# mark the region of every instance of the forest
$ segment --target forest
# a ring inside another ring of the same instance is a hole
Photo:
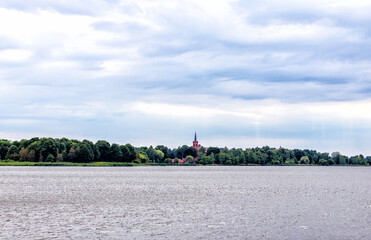
[[[95,143],[88,140],[81,141],[72,139],[62,138],[40,138],[36,137],[28,140],[14,141],[0,139],[0,161],[33,162],[46,162],[51,163],[63,162],[80,163],[103,162],[110,162],[157,165],[174,165],[178,164],[193,165],[199,164],[200,165],[371,165],[371,156],[364,157],[362,154],[348,157],[338,152],[328,153],[321,153],[314,150],[302,149],[271,148],[267,146],[242,149],[238,148],[199,147],[199,151],[190,146],[184,145],[180,147],[172,149],[162,145],[146,147],[135,147],[129,143],[124,145],[113,143],[103,140],[99,140]]]

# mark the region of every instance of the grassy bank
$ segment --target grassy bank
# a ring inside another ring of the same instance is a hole
[[[30,162],[10,161],[0,161],[0,166],[124,166],[128,167],[135,166],[141,166],[145,164],[126,163],[122,162],[100,162],[82,163],[62,162]]]
[[[9,160],[3,160],[1,161],[0,162],[0,166],[91,166],[95,167],[102,166],[120,166],[124,167],[143,166],[202,166],[204,165],[196,164],[183,164],[179,165],[177,164],[155,163],[144,163],[140,164],[136,163],[118,162],[98,162],[84,163],[62,162],[29,162],[25,161],[25,162]],[[216,166],[218,165],[213,164]]]

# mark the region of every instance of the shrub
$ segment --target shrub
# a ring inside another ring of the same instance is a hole
[[[193,156],[189,155],[187,156],[186,157],[186,161],[185,159],[186,163],[194,163],[194,159]]]
[[[328,161],[324,159],[320,159],[319,162],[320,165],[329,165]]]
[[[304,156],[300,158],[300,164],[306,164],[306,165],[310,163],[310,161],[308,157],[309,156]]]
[[[295,164],[295,160],[293,159],[287,158],[285,161],[285,165],[294,165]]]
[[[271,163],[273,165],[280,165],[280,163],[279,159],[273,159]]]
[[[362,165],[367,165],[367,160],[365,158],[358,156],[357,159],[357,164]]]
[[[53,155],[51,154],[49,154],[46,159],[46,162],[54,162],[55,159]]]

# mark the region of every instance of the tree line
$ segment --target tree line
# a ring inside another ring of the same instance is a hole
[[[176,164],[180,162],[188,164],[194,164],[243,165],[293,165],[297,164],[310,165],[371,165],[371,156],[364,157],[362,154],[350,157],[343,155],[338,152],[328,153],[321,153],[314,150],[288,149],[283,148],[275,149],[267,146],[243,149],[239,148],[226,148],[211,147],[207,148],[200,146],[199,151],[190,146],[184,145],[180,147],[172,149],[162,145],[154,147],[135,147],[128,143],[124,145],[113,143],[111,144],[104,140],[99,140],[95,143],[88,140],[81,141],[72,139],[62,138],[37,138],[25,139],[18,141],[11,141],[3,139],[0,140],[0,160],[5,160],[37,162],[73,162],[78,163],[101,162],[122,162],[135,163]]]

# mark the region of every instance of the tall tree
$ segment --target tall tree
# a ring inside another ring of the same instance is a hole
[[[80,143],[76,150],[76,156],[75,161],[78,162],[92,162],[94,159],[94,153],[92,149],[90,144],[86,143],[82,143],[81,145]]]
[[[5,157],[5,159],[15,160],[15,161],[19,160],[18,149],[15,145],[12,145],[8,151]]]
[[[216,147],[209,147],[207,150],[206,155],[210,155],[210,154],[214,153],[214,155],[215,155],[219,153],[220,153],[220,149]]]
[[[98,140],[95,145],[98,150],[100,154],[100,159],[98,160],[104,161],[108,161],[110,148],[110,145],[107,141],[103,140]]]
[[[196,156],[197,158],[197,150],[195,148],[191,147],[187,147],[184,152],[184,156],[189,156],[189,155],[195,158]]]
[[[120,148],[118,144],[113,143],[110,148],[109,153],[109,161],[117,162],[121,161],[122,157],[122,153]]]
[[[72,146],[69,151],[67,155],[67,157],[68,161],[73,162],[75,162],[77,157],[76,151],[75,150],[73,146]]]
[[[121,145],[119,146],[122,154],[122,157],[120,161],[125,162],[129,162],[131,161],[130,158],[131,157],[129,148],[128,147],[124,145]]]
[[[124,145],[129,149],[129,155],[130,153],[129,157],[130,155],[129,160],[130,162],[134,161],[136,158],[136,152],[134,146],[130,145],[132,144],[127,143],[127,144]]]
[[[22,147],[19,153],[19,160],[22,161],[27,161],[28,154],[28,150],[26,148]]]

